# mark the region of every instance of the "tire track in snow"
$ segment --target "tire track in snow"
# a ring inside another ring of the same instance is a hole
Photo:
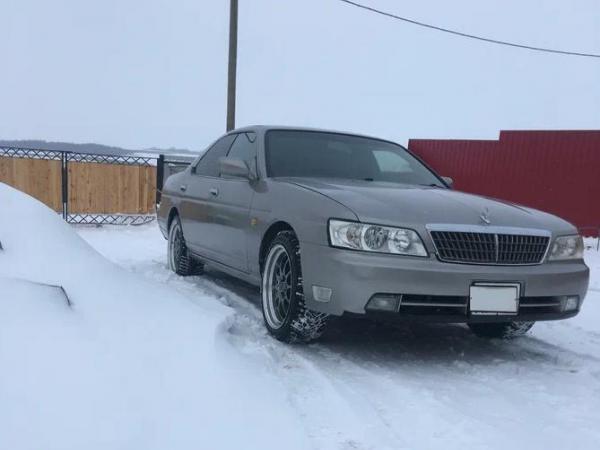
[[[414,397],[414,386],[410,389],[376,376],[373,371],[318,344],[305,347],[285,345],[271,338],[264,329],[261,313],[256,304],[249,301],[248,296],[259,302],[258,294],[248,291],[245,298],[230,290],[231,284],[219,278],[208,280],[202,276],[182,279],[186,283],[194,284],[205,294],[228,299],[227,304],[237,311],[233,334],[241,337],[235,344],[246,352],[249,339],[258,343],[258,348],[267,351],[270,357],[269,364],[272,370],[279,374],[290,395],[290,404],[299,412],[309,435],[315,440],[316,448],[329,447],[333,444],[342,448],[375,448],[380,449],[415,448],[419,441],[408,442],[402,417],[392,410],[401,410],[407,399]],[[436,399],[430,391],[423,391],[419,402],[412,402],[410,414],[414,416],[431,417],[430,411],[437,411],[436,419],[442,416],[456,416],[457,412]],[[449,421],[443,430],[434,432],[432,444],[447,445],[448,438],[458,440],[463,445],[466,441],[475,446],[482,446],[484,442],[467,434],[455,435],[455,421]],[[379,436],[380,442],[374,447],[360,443],[366,439],[373,441],[373,436]],[[334,426],[322,424],[341,414],[345,417]],[[363,423],[368,417],[377,417],[379,421]],[[325,445],[331,436],[337,436],[339,440]],[[473,418],[464,414],[463,422],[472,422]],[[328,403],[325,408],[321,399],[326,399]],[[388,386],[386,391],[377,386]],[[390,408],[390,395],[394,398]],[[373,397],[376,387],[379,394]],[[402,395],[396,393],[400,388]]]
[[[284,384],[289,396],[290,405],[297,411],[309,437],[315,442],[315,448],[397,449],[402,448],[412,449],[418,443],[407,438],[401,418],[391,410],[389,396],[394,395],[393,409],[407,403],[403,397],[410,398],[414,394],[405,388],[402,397],[394,393],[399,387],[373,375],[373,372],[347,359],[319,344],[307,346],[290,346],[276,341],[267,334],[262,322],[262,314],[257,305],[250,300],[258,301],[258,294],[249,288],[244,298],[231,291],[229,283],[221,278],[191,277],[183,278],[170,273],[162,263],[143,272],[154,280],[158,278],[171,285],[183,294],[189,296],[195,292],[215,298],[236,310],[236,317],[230,330],[232,342],[242,352],[262,359]],[[424,405],[422,397],[419,403],[412,403],[411,407],[421,411],[416,415],[428,416],[427,411],[447,410],[448,415],[456,414],[427,393],[428,400]],[[448,422],[444,432],[437,431],[434,435],[434,440],[441,444],[453,433],[453,424]],[[374,397],[369,381],[376,385],[387,385],[390,392],[383,392]],[[472,439],[472,445],[483,445],[481,441]],[[364,419],[378,417],[375,422]],[[462,443],[467,439],[463,435]]]
[[[491,436],[509,448],[522,444],[517,437],[525,422],[535,428],[535,419],[544,403],[550,401],[560,405],[569,403],[569,393],[552,395],[542,389],[536,393],[536,384],[543,380],[540,374],[551,377],[554,364],[551,358],[538,359],[536,355],[536,360],[542,366],[527,367],[519,371],[519,358],[514,362],[509,359],[501,361],[501,365],[491,366],[477,362],[473,364],[461,361],[456,364],[433,364],[433,370],[425,371],[418,366],[431,367],[426,361],[404,363],[392,360],[382,364],[383,368],[373,365],[356,364],[355,369],[368,371],[369,383],[375,387],[362,395],[372,396],[377,393],[383,404],[398,409],[391,412],[391,423],[410,423],[409,429],[422,429],[426,425],[435,430],[440,439],[423,442],[423,435],[412,444],[426,448],[442,447],[449,448],[453,445],[441,441],[459,442],[469,448],[481,448],[487,438]],[[419,404],[408,414],[433,419],[431,423],[405,420],[396,411],[405,409],[400,401],[389,401],[395,394],[401,401],[404,394],[407,400],[417,397]],[[546,438],[547,444],[565,438],[560,424],[569,420],[562,417],[561,410],[557,408],[549,413],[556,426],[551,432],[552,439]],[[499,417],[497,413],[480,407],[480,402],[490,401],[496,408],[501,405],[500,411],[515,410],[513,417]],[[530,378],[534,381],[525,384],[533,389],[527,397],[523,398],[523,380]],[[341,372],[348,372],[344,365],[353,362],[348,358],[341,358],[339,364]],[[587,393],[578,389],[579,398]],[[524,404],[516,409],[515,401]],[[448,417],[454,418],[453,422],[447,422]],[[588,417],[593,417],[593,411],[589,411]],[[453,382],[458,385],[453,389]],[[390,415],[389,409],[385,414]],[[590,421],[583,415],[584,420]],[[406,375],[401,377],[396,374]]]
[[[341,395],[330,377],[324,376],[323,370],[314,363],[310,356],[312,347],[294,346],[286,345],[270,337],[264,328],[262,314],[257,305],[249,301],[248,296],[259,302],[258,294],[250,290],[243,298],[222,285],[219,279],[212,280],[201,279],[197,281],[205,288],[207,282],[214,294],[227,296],[230,306],[236,310],[236,320],[231,332],[231,341],[243,352],[262,359],[278,377],[288,393],[289,404],[296,410],[309,437],[313,440],[315,448],[366,449],[386,449],[409,448],[402,444],[402,439],[389,440],[387,430],[379,426],[365,426],[362,417],[365,411],[353,412],[355,399]],[[373,445],[373,440],[377,441],[377,445]]]
[[[354,400],[341,396],[331,381],[306,353],[307,348],[283,344],[269,336],[264,328],[260,308],[248,298],[258,301],[258,294],[251,288],[240,283],[237,287],[245,296],[241,296],[231,290],[228,282],[219,275],[210,278],[205,276],[180,277],[169,272],[164,264],[155,262],[135,271],[149,278],[167,283],[182,294],[192,298],[195,294],[204,302],[207,296],[235,309],[235,316],[229,331],[229,340],[242,354],[255,360],[260,360],[270,374],[275,374],[287,393],[290,406],[296,411],[300,422],[313,443],[315,449],[327,448],[352,449],[388,449],[409,448],[399,443],[397,438],[390,441],[388,429],[380,426],[365,427],[362,418],[364,411],[352,412]],[[377,441],[377,445],[372,445],[373,441]]]

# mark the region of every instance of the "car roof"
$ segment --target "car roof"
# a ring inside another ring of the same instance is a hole
[[[267,131],[274,130],[301,131],[318,132],[322,132],[348,135],[395,143],[395,142],[388,139],[351,132],[337,130],[316,128],[311,127],[295,126],[271,125],[254,125],[238,128],[230,131],[226,134],[245,132],[253,131],[262,134],[266,133]]]

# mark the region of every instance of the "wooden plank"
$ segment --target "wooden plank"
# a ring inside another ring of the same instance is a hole
[[[136,214],[140,212],[138,197],[139,197],[139,166],[121,166],[121,175],[123,183],[122,191],[120,191],[123,211]]]
[[[61,162],[52,160],[32,159],[4,157],[0,157],[0,181],[26,193],[37,199],[56,211],[62,211],[61,182]]]
[[[69,165],[69,209],[71,213],[108,214],[149,214],[155,212],[155,204],[156,168],[147,166],[102,164],[98,163],[72,162]]]
[[[140,167],[139,188],[139,193],[138,197],[139,205],[140,210],[151,212],[152,210],[148,205],[149,187],[149,183],[148,174],[151,167]]]
[[[141,204],[146,213],[154,213],[156,210],[156,188],[157,172],[157,168],[153,166],[146,166],[142,168],[145,175],[145,186],[143,189],[145,197],[145,201]]]

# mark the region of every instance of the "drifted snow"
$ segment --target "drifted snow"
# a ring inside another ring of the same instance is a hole
[[[263,449],[272,438],[273,427],[287,431],[290,448],[305,448],[306,439],[297,426],[294,411],[279,407],[286,402],[286,392],[279,380],[237,351],[226,338],[235,312],[208,297],[195,303],[168,286],[128,272],[103,258],[56,215],[34,200],[0,183],[0,237],[4,250],[0,250],[0,449],[12,450],[89,449],[195,449],[244,448]],[[30,282],[62,285],[73,303],[70,309],[58,290]]]
[[[597,449],[600,436],[600,256],[595,250],[585,254],[594,274],[582,314],[571,320],[536,324],[529,336],[512,342],[488,341],[474,337],[464,326],[418,325],[393,327],[359,322],[337,323],[321,343],[304,347],[283,345],[269,337],[263,328],[257,289],[214,272],[203,276],[182,278],[166,269],[166,243],[155,226],[112,228],[76,228],[80,236],[112,263],[106,262],[59,220],[45,215],[43,221],[5,220],[6,200],[25,217],[40,215],[39,206],[0,185],[0,239],[6,249],[0,256],[0,344],[0,448],[72,448],[177,449],[181,448],[446,449],[484,448],[495,449]],[[13,279],[34,279],[55,284],[61,281],[74,300],[71,311],[55,290]]]

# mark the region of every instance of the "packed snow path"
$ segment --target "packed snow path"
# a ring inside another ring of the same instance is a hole
[[[257,364],[257,369],[275,374],[287,393],[287,403],[280,408],[293,410],[310,443],[318,449],[452,449],[457,448],[597,449],[600,442],[600,266],[600,253],[591,250],[585,255],[593,271],[591,288],[580,316],[568,321],[538,323],[527,337],[511,342],[481,340],[474,336],[464,326],[438,325],[384,326],[361,321],[337,323],[321,343],[305,346],[284,345],[269,337],[263,327],[257,289],[216,272],[185,278],[174,275],[166,267],[166,243],[154,224],[136,228],[78,228],[80,235],[106,257],[127,269],[164,284],[193,300],[204,301],[209,298],[232,307],[236,312],[228,337],[241,354]]]

